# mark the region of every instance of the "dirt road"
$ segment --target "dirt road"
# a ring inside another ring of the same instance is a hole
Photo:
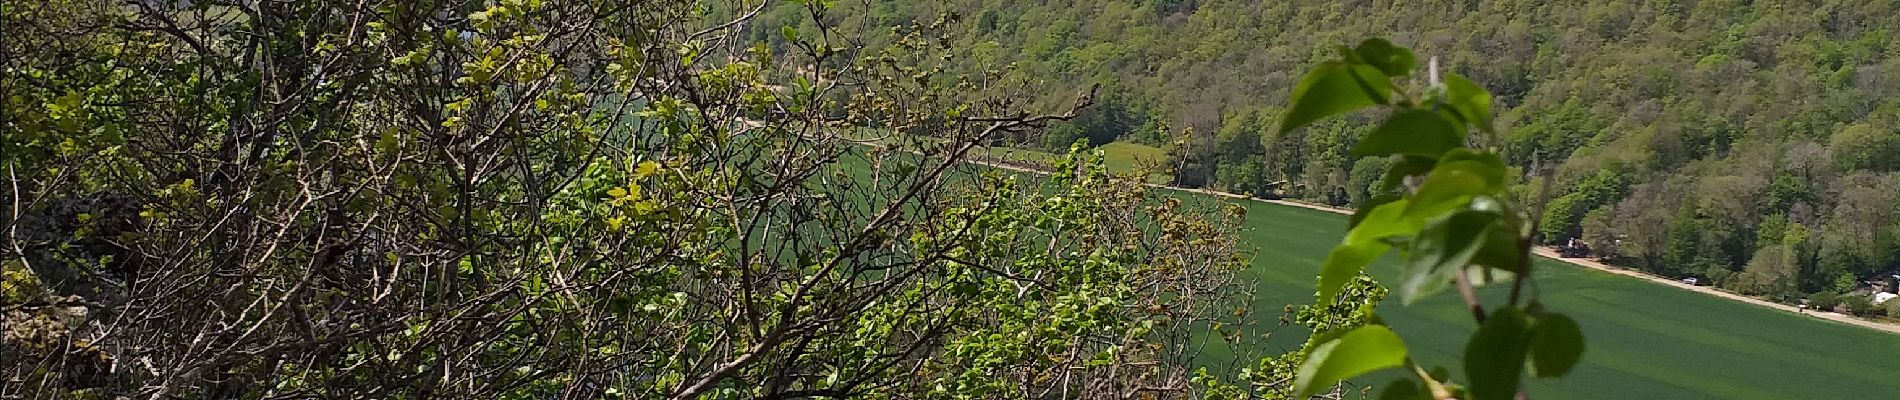
[[[1673,279],[1608,265],[1593,260],[1558,257],[1554,249],[1539,246],[1532,251],[1539,256],[1586,268],[1645,280],[1653,283],[1792,313],[1799,313],[1842,323],[1896,334],[1900,334],[1900,325],[1883,323],[1860,319],[1838,313],[1809,310],[1803,311],[1796,307],[1725,291],[1713,287],[1688,285]],[[1162,184],[1146,183],[1151,188],[1189,192],[1237,199],[1241,199],[1350,215],[1352,210],[1294,201],[1260,199],[1247,196],[1205,189],[1182,188]],[[1016,165],[973,160],[968,162],[991,167],[1036,174],[1044,174],[1048,172]]]

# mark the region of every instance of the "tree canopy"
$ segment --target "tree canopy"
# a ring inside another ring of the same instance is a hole
[[[1129,99],[1107,120],[1128,121],[1117,138],[1170,148],[1173,184],[1350,206],[1365,206],[1375,190],[1371,172],[1391,161],[1349,151],[1378,127],[1372,115],[1324,121],[1295,130],[1279,129],[1279,119],[1305,72],[1333,56],[1327,48],[1383,36],[1493,91],[1502,155],[1526,182],[1554,170],[1553,200],[1540,225],[1546,244],[1582,238],[1617,263],[1677,276],[1696,276],[1732,288],[1783,298],[1830,290],[1833,281],[1865,279],[1900,268],[1900,203],[1874,200],[1874,193],[1898,193],[1900,122],[1900,61],[1892,3],[1827,0],[1790,2],[1593,0],[1557,2],[1516,0],[1414,3],[1382,1],[952,1],[927,3],[879,2],[838,21],[845,26],[875,26],[911,16],[949,12],[974,21],[949,39],[973,52],[955,61],[957,69],[1005,71],[1055,95],[1099,83],[1107,98]],[[1738,278],[1752,260],[1782,259],[1755,232],[1778,229],[1762,225],[1777,216],[1806,230],[1802,256],[1785,258],[1790,281],[1759,292]]]

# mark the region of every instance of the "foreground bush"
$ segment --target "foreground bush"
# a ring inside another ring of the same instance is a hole
[[[1048,179],[983,172],[961,160],[988,139],[1072,118],[1091,98],[1038,114],[1017,103],[1016,83],[992,76],[949,76],[936,72],[953,51],[932,35],[942,24],[904,24],[898,45],[871,53],[827,26],[829,1],[804,4],[818,29],[747,26],[761,4],[731,3],[507,0],[496,2],[121,2],[68,0],[0,5],[5,50],[5,243],[5,342],[0,344],[5,395],[22,397],[265,398],[718,398],[869,397],[924,398],[1195,396],[1201,388],[1187,373],[1208,336],[1195,329],[1248,319],[1232,237],[1239,214],[1149,198],[1140,185],[1106,176],[1098,160],[1077,152]],[[894,132],[921,139],[865,140],[864,132]],[[990,94],[951,102],[950,92]],[[766,40],[796,51],[767,52]]]

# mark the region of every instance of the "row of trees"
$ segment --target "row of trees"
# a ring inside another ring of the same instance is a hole
[[[1827,0],[1793,2],[1596,0],[1569,2],[1502,0],[1419,4],[1371,1],[1079,1],[1055,2],[947,1],[924,4],[880,3],[839,21],[844,26],[869,26],[908,16],[951,12],[974,22],[948,40],[972,51],[952,63],[969,71],[998,70],[1056,95],[1095,83],[1120,106],[1097,108],[1102,123],[1075,123],[1057,142],[1077,136],[1143,142],[1170,149],[1175,184],[1352,206],[1364,205],[1388,159],[1350,157],[1348,150],[1370,132],[1374,117],[1359,116],[1282,132],[1276,123],[1297,75],[1355,37],[1386,36],[1495,91],[1503,135],[1497,145],[1530,189],[1549,170],[1555,190],[1540,233],[1547,244],[1582,238],[1619,263],[1671,276],[1698,276],[1735,290],[1781,298],[1851,289],[1859,282],[1900,268],[1900,140],[1900,98],[1900,59],[1890,56],[1900,43],[1891,3]]]

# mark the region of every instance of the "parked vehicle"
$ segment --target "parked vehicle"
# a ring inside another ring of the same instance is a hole
[[[1576,238],[1571,238],[1566,244],[1558,248],[1559,256],[1565,258],[1577,258],[1588,257],[1592,254],[1590,248],[1586,242]]]

